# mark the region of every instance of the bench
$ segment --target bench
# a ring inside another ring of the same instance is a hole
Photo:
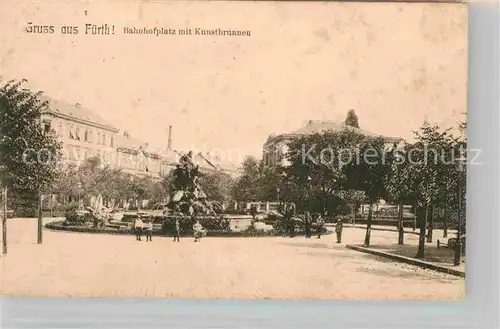
[[[114,224],[106,224],[105,226],[109,228],[114,228],[112,229],[120,230],[121,226],[122,225]]]
[[[451,238],[445,239],[447,238],[439,240],[438,238],[437,243],[437,248],[448,248],[452,249],[455,248],[457,242],[457,238]],[[465,250],[465,236],[462,236],[462,246]]]

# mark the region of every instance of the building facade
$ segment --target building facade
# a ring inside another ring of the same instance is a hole
[[[70,104],[63,102],[44,96],[43,99],[47,101],[49,105],[47,109],[42,112],[41,119],[42,128],[45,133],[54,133],[57,138],[62,144],[62,157],[63,163],[79,166],[86,159],[97,156],[110,162],[116,149],[116,135],[119,130],[106,122],[99,116],[83,107],[79,103],[75,104]]]
[[[310,120],[301,128],[291,132],[282,134],[271,134],[263,145],[263,153],[262,157],[264,165],[269,167],[284,166],[288,165],[286,158],[289,143],[294,140],[303,136],[312,135],[318,133],[350,131],[364,136],[368,138],[382,138],[390,148],[395,143],[399,143],[403,141],[401,137],[393,137],[385,136],[367,131],[360,128],[357,123],[357,117],[354,125],[349,119],[351,115],[355,115],[352,110],[348,112],[348,117],[345,122],[339,123],[326,120]]]
[[[85,108],[80,104],[71,104],[53,99],[44,95],[41,100],[48,102],[48,107],[42,112],[41,119],[42,128],[45,133],[53,133],[62,144],[62,164],[80,166],[87,158],[99,157],[101,165],[123,170],[123,172],[142,177],[146,176],[156,179],[166,176],[179,162],[180,157],[186,152],[180,152],[172,149],[172,126],[169,127],[168,147],[160,150],[155,150],[146,143],[133,137],[127,132],[121,132],[115,127],[108,123],[97,114]],[[238,168],[229,162],[213,157],[208,154],[195,153],[194,160],[202,172],[209,172],[222,171],[234,177],[240,174]]]
[[[154,179],[160,179],[162,175],[161,166],[162,159],[161,155],[149,148],[148,144],[134,138],[132,138],[128,132],[125,132],[121,135],[117,135],[117,143],[115,159],[113,167],[118,168],[127,173],[138,176],[148,176]]]

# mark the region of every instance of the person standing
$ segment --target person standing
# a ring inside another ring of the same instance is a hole
[[[343,224],[341,219],[337,219],[337,221],[335,229],[336,234],[337,238],[337,243],[341,243],[342,234],[343,228]]]
[[[143,229],[144,224],[141,216],[139,216],[135,219],[134,226],[135,230],[136,238],[137,241],[141,241],[141,237]]]
[[[309,212],[307,211],[306,210],[304,218],[305,222],[305,237],[307,238],[311,238],[311,217]]]
[[[152,241],[153,224],[153,220],[152,219],[148,219],[145,224],[146,241]]]
[[[180,242],[180,225],[179,220],[177,217],[175,221],[174,239],[174,240],[172,241],[177,242],[175,241]]]
[[[198,242],[201,239],[203,228],[198,219],[195,224],[193,226],[194,234],[194,238],[195,238],[194,242]]]
[[[321,237],[321,235],[324,225],[325,222],[321,215],[322,214],[318,214],[318,217],[316,218],[316,222],[318,238],[319,240]]]

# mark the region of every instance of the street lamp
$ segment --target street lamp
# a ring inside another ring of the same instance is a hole
[[[308,214],[309,206],[309,194],[308,192],[309,184],[312,179],[309,175],[308,175],[306,179],[306,183],[304,185],[304,217],[306,228],[306,238],[310,238],[309,213]]]
[[[277,194],[277,201],[279,205],[280,199],[280,188],[278,187],[276,188]]]
[[[81,182],[78,182],[77,186],[78,192],[78,207],[81,208],[81,203],[82,205],[81,198],[81,194],[83,186]]]
[[[454,265],[458,267],[461,263],[462,247],[462,228],[463,224],[462,211],[462,178],[466,163],[466,158],[463,154],[463,150],[460,150],[460,157],[456,160],[458,175],[457,181],[458,185],[458,221],[457,236],[457,240],[455,246]]]

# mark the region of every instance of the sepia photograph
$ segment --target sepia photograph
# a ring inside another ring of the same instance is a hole
[[[481,164],[481,151],[467,148],[467,7],[466,3],[162,1],[23,2],[9,0],[3,1],[0,70],[0,216],[2,220],[1,295],[20,297],[61,297],[290,300],[463,300],[466,295],[466,198],[467,166]]]

